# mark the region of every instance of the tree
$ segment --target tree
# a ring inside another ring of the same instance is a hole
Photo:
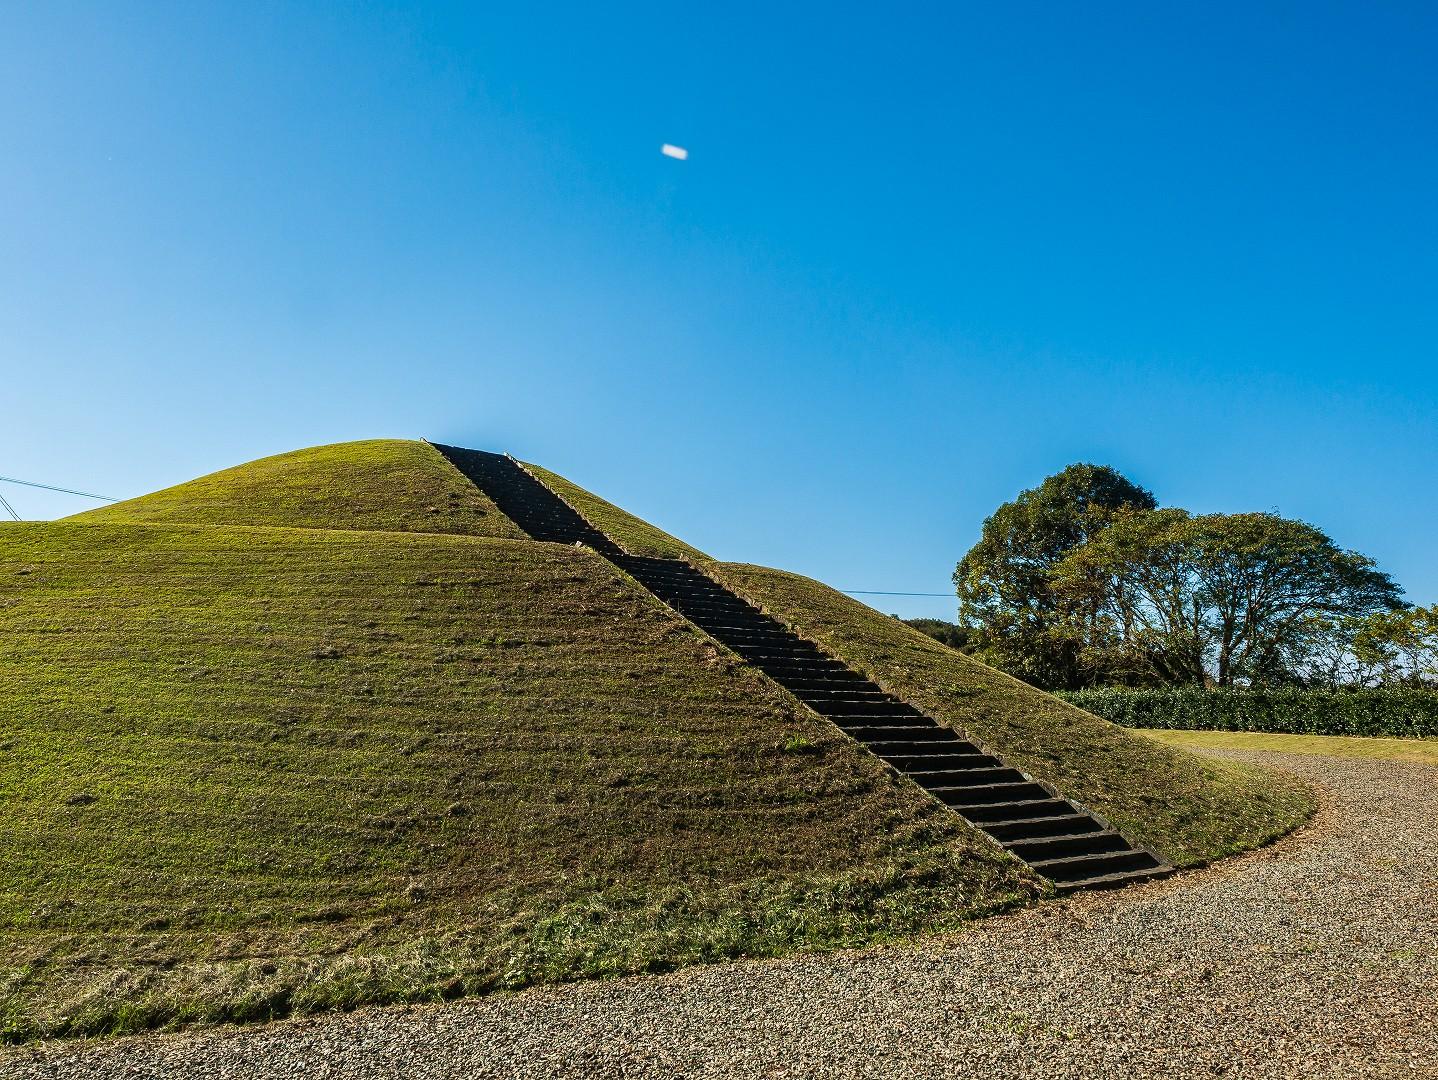
[[[1438,682],[1438,604],[1427,607],[1379,612],[1366,617],[1358,623],[1352,636],[1352,654],[1360,673],[1351,680],[1363,684],[1432,686]]]
[[[934,618],[914,618],[902,621],[946,645],[960,652],[971,652],[973,648],[973,635],[969,628],[962,625]]]
[[[953,576],[958,595],[960,624],[966,627],[976,656],[1036,685],[1047,688],[1073,688],[1084,684],[1084,673],[1078,658],[1084,646],[1052,585],[1052,570],[1065,557],[1103,529],[1114,512],[1125,509],[1151,510],[1157,505],[1153,495],[1108,466],[1073,464],[1000,507],[984,523],[980,540],[960,561]]]
[[[1121,511],[1110,516],[1106,527],[1054,566],[1050,584],[1069,620],[1070,633],[1084,640],[1079,662],[1089,668],[1121,673],[1125,681],[1230,686],[1238,682],[1265,683],[1303,681],[1313,673],[1320,657],[1365,617],[1402,609],[1401,590],[1365,556],[1341,549],[1315,526],[1265,513],[1193,516],[1178,509]]]

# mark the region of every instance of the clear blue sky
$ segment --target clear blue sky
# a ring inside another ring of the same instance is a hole
[[[1113,464],[1172,504],[1200,511],[1276,510],[1312,521],[1381,562],[1419,603],[1438,600],[1438,9],[1430,4],[1150,4],[718,5],[76,4],[45,1],[0,10],[0,386],[0,473],[129,496],[274,451],[369,436],[426,437],[515,453],[553,468],[721,557],[798,569],[841,587],[939,592],[993,506],[1076,459]],[[27,517],[72,513],[82,502],[0,488]],[[884,610],[948,615],[949,599],[880,600]],[[660,155],[664,141],[690,149],[683,163]]]

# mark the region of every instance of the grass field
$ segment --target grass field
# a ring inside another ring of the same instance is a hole
[[[1438,739],[1413,739],[1299,735],[1238,732],[1137,729],[1145,736],[1170,746],[1194,750],[1204,749],[1269,751],[1295,754],[1406,761],[1438,765]]]
[[[418,441],[376,440],[314,447],[249,462],[163,490],[78,515],[80,520],[134,523],[176,523],[453,533],[521,539],[526,535],[494,507],[493,503],[429,445]]]
[[[1034,898],[1040,887],[1027,872],[752,671],[740,667],[592,553],[527,541],[398,533],[109,523],[89,515],[66,523],[0,525],[0,849],[0,1028],[8,1038],[134,1030],[178,1021],[258,1018],[371,1002],[413,1000],[841,943],[941,927]]]
[[[1295,827],[1314,811],[1312,795],[1298,782],[1252,766],[1206,759],[1149,740],[1095,717],[956,652],[906,624],[808,578],[776,570],[739,564],[709,564],[705,569],[801,634],[866,674],[889,691],[917,705],[1004,756],[1007,761],[1088,805],[1130,836],[1154,848],[1179,866],[1197,865],[1263,843]]]

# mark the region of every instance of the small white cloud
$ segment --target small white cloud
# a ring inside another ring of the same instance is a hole
[[[688,150],[684,148],[666,143],[661,146],[661,153],[666,156],[679,160],[687,160],[688,154]]]

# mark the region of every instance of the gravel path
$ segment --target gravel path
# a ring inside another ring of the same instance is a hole
[[[957,934],[856,952],[714,966],[666,976],[536,990],[513,996],[173,1035],[12,1050],[0,1056],[0,1075],[7,1079],[336,1077],[393,1080],[484,1077],[913,1077],[956,1078],[1327,1077],[1438,1077],[1438,769],[1412,764],[1247,754],[1311,778],[1325,789],[1324,809],[1311,827],[1273,847],[1204,871],[1116,893],[1084,896],[981,922]]]

